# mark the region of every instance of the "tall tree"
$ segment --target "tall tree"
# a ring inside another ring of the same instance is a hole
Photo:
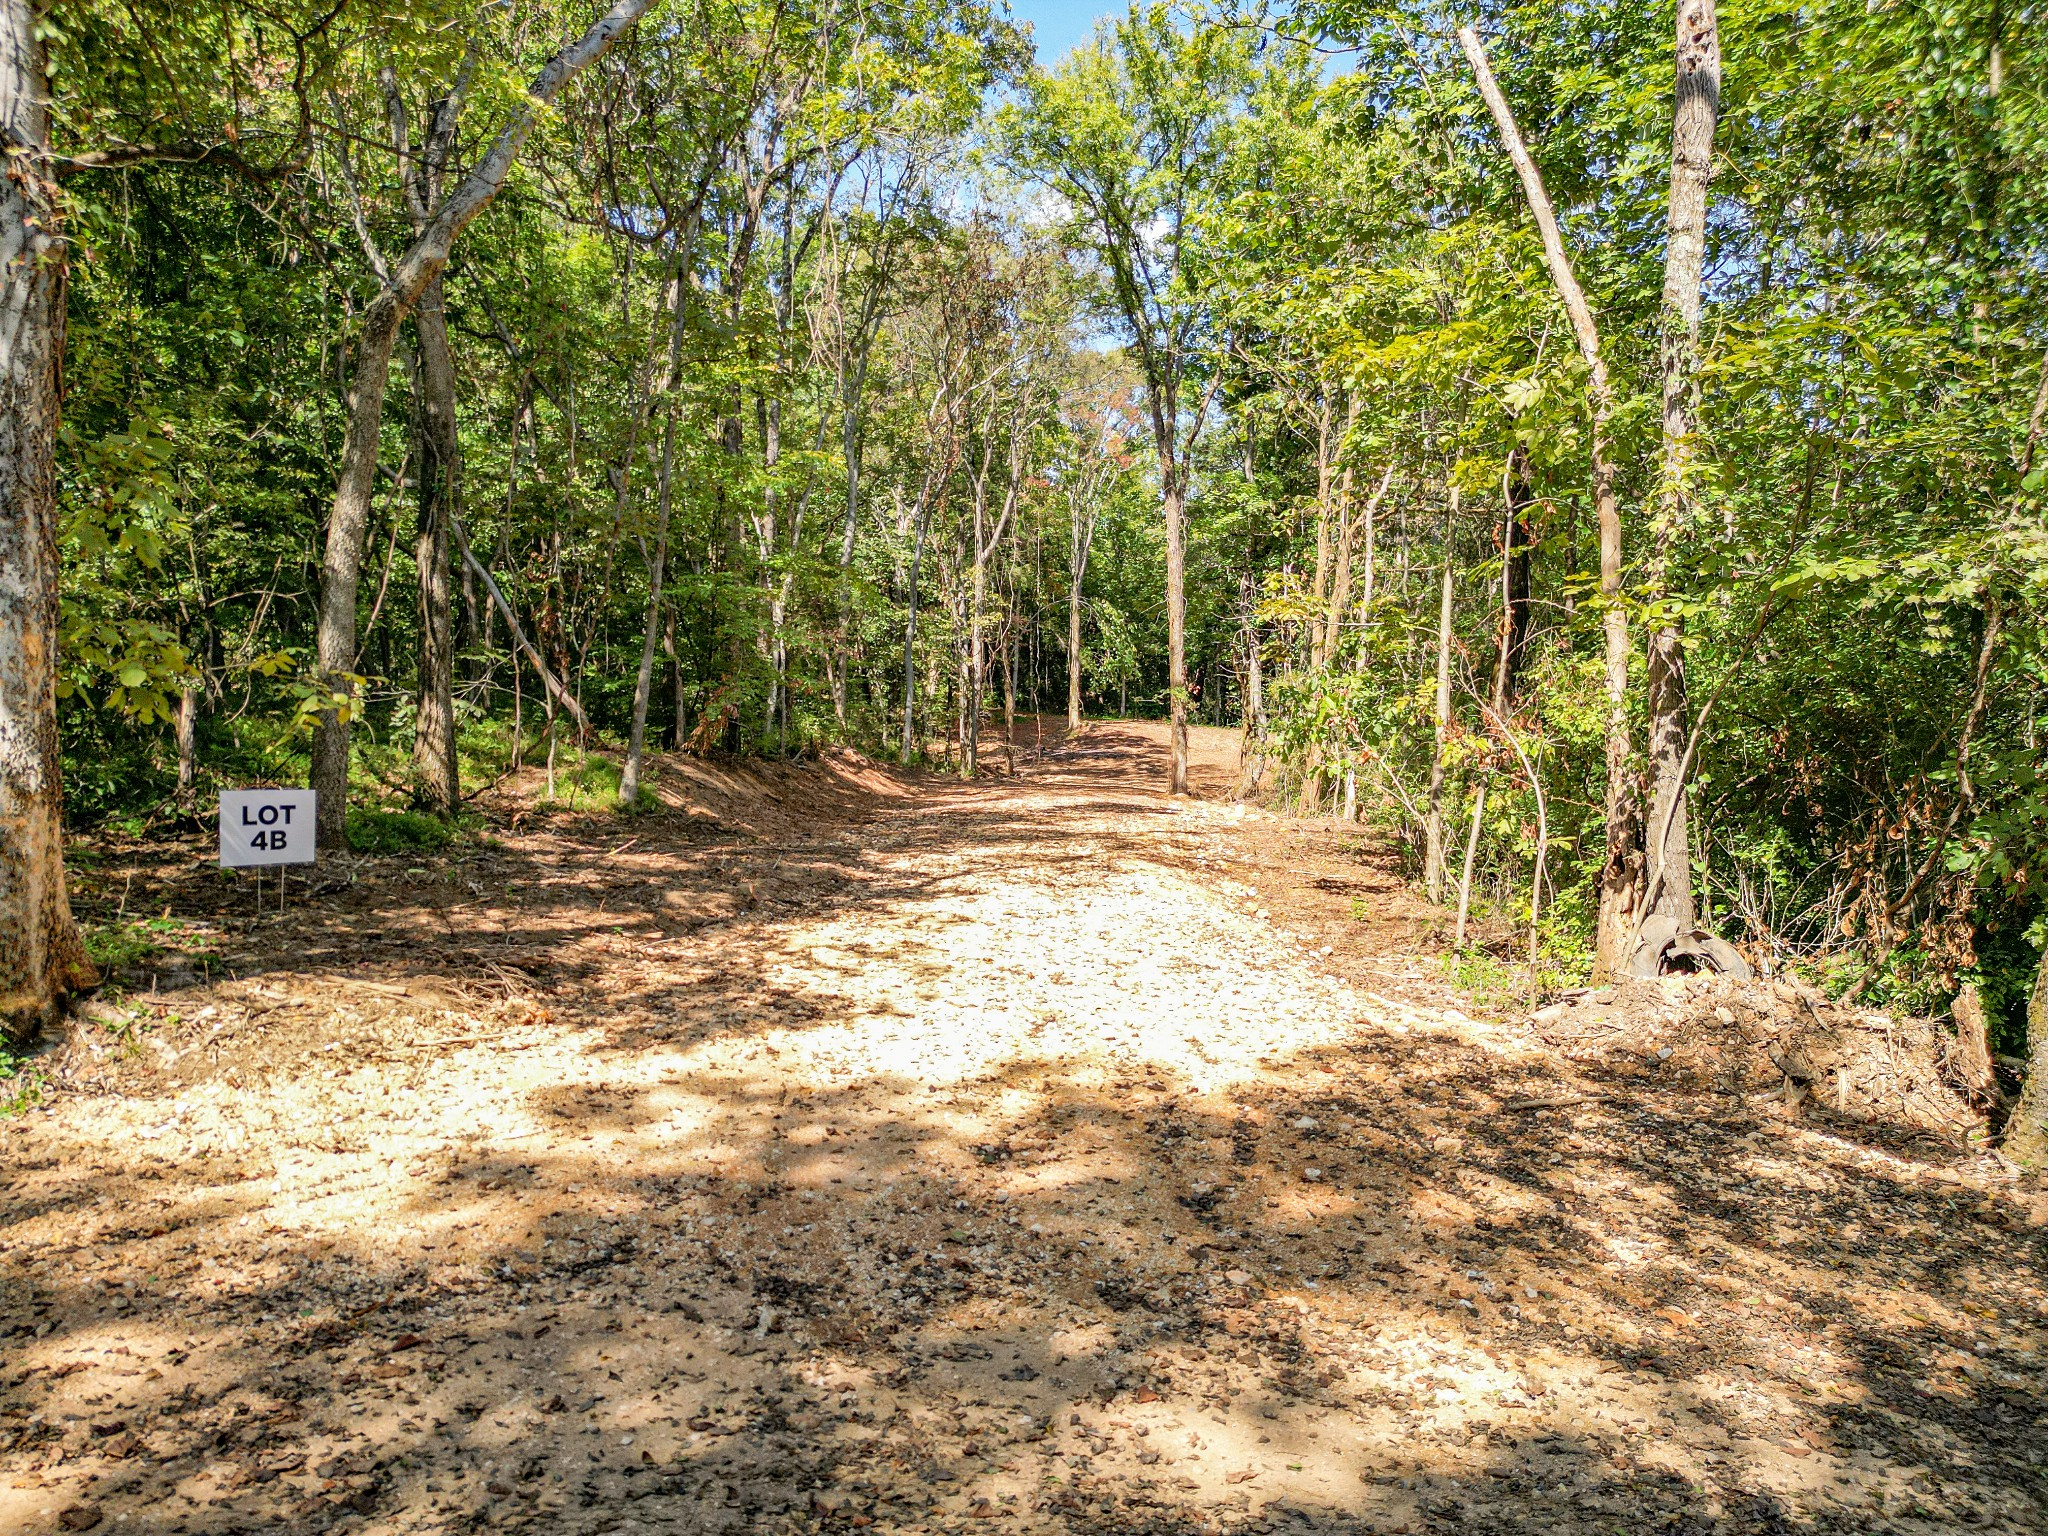
[[[1188,791],[1185,514],[1194,453],[1205,424],[1209,398],[1189,399],[1214,311],[1203,291],[1217,276],[1195,260],[1199,215],[1224,197],[1234,171],[1231,131],[1259,77],[1243,30],[1194,20],[1184,29],[1163,4],[1134,4],[1127,18],[1103,25],[1093,43],[1076,50],[1055,74],[1032,80],[1026,102],[1009,118],[1009,153],[1020,170],[1057,192],[1071,206],[1073,234],[1099,265],[1112,314],[1128,336],[1147,396],[1165,535],[1168,690],[1171,725],[1170,794]]]
[[[332,848],[346,845],[351,720],[357,706],[356,652],[360,571],[374,485],[390,361],[400,325],[430,284],[445,271],[456,237],[494,200],[540,114],[575,76],[605,54],[647,9],[652,0],[615,0],[609,10],[548,60],[534,77],[477,165],[449,192],[434,215],[394,264],[367,307],[357,336],[339,473],[328,517],[321,580],[317,642],[318,681],[326,700],[314,730],[310,780],[317,793],[319,844]]]
[[[65,333],[65,279],[61,215],[50,157],[49,83],[38,14],[31,0],[0,0],[0,143],[10,163],[0,191],[0,460],[0,1034],[22,1035],[47,1020],[64,993],[97,980],[70,911],[63,858],[63,806],[57,711],[59,583],[54,460]]]
[[[1654,546],[1648,595],[1653,605],[1662,600],[1674,542],[1686,522],[1692,502],[1696,450],[1699,343],[1707,201],[1721,89],[1721,59],[1715,0],[1679,0],[1676,11],[1674,120],[1659,347],[1662,403],[1661,468],[1653,517]],[[1669,915],[1685,930],[1696,922],[1686,801],[1687,710],[1682,637],[1677,619],[1666,609],[1653,620],[1648,641],[1647,708],[1651,798],[1645,829],[1647,884],[1644,913]]]
[[[1624,965],[1639,917],[1641,883],[1638,806],[1629,741],[1627,705],[1629,651],[1622,590],[1622,532],[1610,438],[1614,399],[1596,320],[1564,247],[1553,206],[1539,169],[1527,149],[1509,103],[1494,76],[1483,44],[1474,28],[1463,27],[1457,36],[1523,189],[1540,234],[1547,267],[1564,306],[1587,371],[1592,487],[1597,522],[1607,704],[1605,805],[1607,856],[1601,872],[1596,941],[1596,966],[1608,974]]]

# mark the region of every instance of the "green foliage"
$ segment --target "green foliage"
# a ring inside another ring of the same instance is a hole
[[[449,825],[436,817],[403,810],[365,809],[350,811],[347,832],[350,845],[357,852],[376,854],[399,854],[437,851],[449,845],[455,835]]]

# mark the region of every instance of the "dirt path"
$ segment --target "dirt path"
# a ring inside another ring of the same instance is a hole
[[[1426,950],[1438,920],[1343,831],[1161,796],[1158,732],[1103,726],[1006,782],[903,784],[857,767],[772,778],[755,816],[532,821],[488,848],[330,869],[331,891],[258,928],[201,867],[160,870],[134,899],[214,916],[231,978],[141,998],[69,1049],[53,1102],[0,1128],[0,1531],[612,1531],[2015,1531],[2048,1527],[2043,1338],[2048,1202],[1951,1149],[1687,1087],[1650,1057],[1559,1058],[1520,1020],[1469,1017]],[[1212,795],[1229,777],[1221,732],[1200,759]]]

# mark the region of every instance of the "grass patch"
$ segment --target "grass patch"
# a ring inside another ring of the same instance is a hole
[[[581,811],[617,809],[622,773],[622,766],[603,755],[582,756],[579,752],[576,761],[563,754],[558,759],[553,798],[543,794],[538,803],[540,808]],[[643,788],[639,809],[650,808],[654,798]]]
[[[220,960],[217,931],[207,925],[166,916],[80,925],[88,955],[103,973],[134,972],[153,965],[166,969],[176,966],[209,971]]]
[[[347,834],[351,848],[358,852],[374,854],[407,853],[434,851],[445,847],[455,838],[454,830],[445,822],[433,816],[405,810],[362,809],[349,812]]]
[[[1463,951],[1445,955],[1444,964],[1447,979],[1483,1010],[1505,1013],[1557,997],[1567,989],[1583,984],[1588,968],[1575,958],[1540,954],[1533,970],[1524,962],[1503,959],[1484,950],[1470,947]]]

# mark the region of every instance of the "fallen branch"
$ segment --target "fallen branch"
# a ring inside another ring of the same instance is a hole
[[[1524,1111],[1573,1106],[1583,1104],[1614,1101],[1618,1097],[1601,1091],[1548,1096],[1527,1097],[1504,1101],[1500,1108],[1506,1111]]]

